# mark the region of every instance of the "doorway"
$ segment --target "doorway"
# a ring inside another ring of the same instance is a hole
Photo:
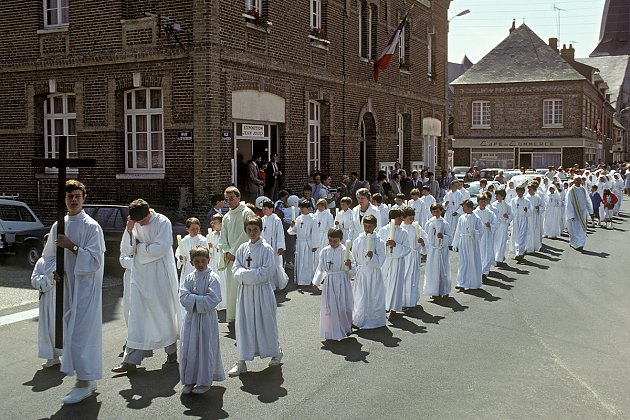
[[[277,126],[273,124],[256,122],[234,122],[234,129],[235,136],[234,141],[234,160],[235,164],[232,170],[237,172],[232,176],[238,189],[244,191],[245,183],[247,176],[247,164],[255,157],[260,156],[265,160],[269,160],[271,153],[277,153]]]
[[[366,112],[363,117],[360,124],[360,171],[361,179],[364,180],[374,181],[376,176],[377,167],[376,162],[376,123],[373,114],[369,112]]]
[[[532,153],[525,153],[521,152],[519,155],[519,167],[523,167],[527,169],[532,169]]]

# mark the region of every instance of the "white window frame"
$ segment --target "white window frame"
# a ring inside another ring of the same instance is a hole
[[[43,4],[44,26],[46,28],[56,28],[65,27],[69,25],[69,1],[71,0],[42,0]],[[49,22],[49,11],[55,15],[57,23],[53,23]],[[49,7],[49,2],[56,1],[56,7]]]
[[[428,32],[427,35],[427,75],[430,77],[434,76],[433,75],[433,38],[435,34],[435,30],[433,27],[433,30]]]
[[[322,29],[322,0],[310,0],[310,25],[311,29]]]
[[[554,98],[555,99],[547,99],[543,100],[543,128],[563,128],[563,100]]]
[[[431,135],[424,135],[423,138],[423,154],[425,169],[434,172],[437,164],[437,159],[438,145],[437,136]]]
[[[477,100],[479,101],[473,101],[471,107],[471,128],[490,128],[491,122],[490,101]]]
[[[403,163],[404,129],[404,115],[398,112],[397,117],[397,143],[398,151],[397,158],[402,166]]]
[[[253,9],[255,9],[262,17],[262,0],[245,0],[245,8],[246,12],[248,12]]]
[[[406,51],[407,46],[405,41],[406,39],[407,22],[402,28],[399,39],[399,64],[403,65],[407,64],[405,59]]]
[[[367,28],[365,28],[367,32],[367,53],[365,57],[362,54],[362,48],[363,44],[362,35],[364,28],[362,27],[362,10],[359,10],[359,56],[364,59],[371,60],[375,60],[375,57],[372,56],[372,34],[374,29],[372,24],[372,20],[374,9],[368,1],[364,3],[360,3],[360,9],[365,6],[367,9]]]
[[[389,180],[389,174],[394,170],[395,166],[395,162],[379,162],[379,167],[381,171],[385,171]]]
[[[321,104],[316,101],[309,101],[308,106],[308,131],[307,154],[307,174],[310,174],[314,170],[319,170],[321,161],[320,159],[321,135]],[[310,153],[312,148],[315,153]]]
[[[76,112],[69,112],[69,98],[73,98],[76,108],[76,95],[69,93],[59,93],[49,95],[44,104],[44,134],[45,158],[58,158],[57,142],[60,137],[65,137],[67,142],[66,158],[78,158],[78,147],[76,131]],[[61,98],[62,102],[62,109],[55,109],[55,98]],[[45,172],[57,172],[57,168],[47,168]],[[72,129],[74,134],[69,134]],[[56,126],[60,123],[61,127]]]
[[[125,173],[163,174],[165,171],[165,149],[164,126],[163,99],[163,92],[161,88],[139,87],[141,88],[131,89],[124,92],[124,110],[125,132]],[[146,118],[146,139],[146,150],[138,151],[138,139],[137,124],[138,118],[143,116]],[[139,91],[145,91],[146,105],[145,109],[135,109],[136,96]],[[151,91],[160,91],[160,108],[151,108]],[[139,153],[146,153],[147,168],[139,168],[137,164]],[[152,134],[159,134],[161,139],[161,149],[153,149]],[[160,166],[153,167],[152,152],[161,152],[161,157]],[[151,116],[160,115],[160,130],[153,129]],[[130,93],[133,106],[129,106],[129,101]],[[133,156],[130,163],[130,153]],[[129,123],[129,118],[131,121],[131,127]]]

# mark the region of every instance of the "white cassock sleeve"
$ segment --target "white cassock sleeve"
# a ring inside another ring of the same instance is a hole
[[[92,231],[82,235],[90,240],[82,246],[78,247],[76,262],[74,268],[74,274],[77,276],[91,274],[95,273],[100,270],[104,263],[105,244],[102,229],[97,223],[94,222],[90,224],[83,224],[81,229],[86,229]]]
[[[152,243],[138,243],[136,246],[136,257],[141,264],[147,264],[158,260],[162,258],[170,252],[172,256],[172,229],[170,221],[165,218],[160,223],[159,231]]]
[[[50,259],[47,261],[40,257],[35,266],[32,273],[31,279],[31,283],[32,287],[38,290],[43,293],[45,293],[51,290],[55,287],[55,282],[53,278],[53,273],[55,269],[56,264],[54,259]]]

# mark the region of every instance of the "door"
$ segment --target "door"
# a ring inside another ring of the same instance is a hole
[[[270,159],[272,136],[276,136],[273,140],[277,145],[277,127],[271,124],[256,122],[236,122],[234,129],[235,137],[234,142],[234,156],[235,164],[233,168],[237,173],[232,175],[237,187],[243,192],[245,185],[245,181],[247,177],[247,166],[254,156],[261,156],[265,161]]]
[[[520,153],[519,158],[519,166],[527,169],[531,169],[532,167],[532,153]]]

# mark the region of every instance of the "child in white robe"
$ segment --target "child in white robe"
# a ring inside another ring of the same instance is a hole
[[[411,251],[409,247],[409,241],[407,233],[401,226],[404,215],[403,211],[399,209],[391,209],[389,212],[390,223],[380,228],[378,232],[379,237],[385,242],[386,248],[386,256],[385,261],[382,266],[382,274],[385,287],[386,309],[389,313],[389,319],[396,319],[403,308],[405,280],[405,259]]]
[[[421,194],[419,189],[415,188],[410,191],[410,195],[411,199],[409,200],[407,204],[409,207],[413,208],[415,212],[415,216],[414,221],[419,222],[420,214],[422,210],[422,201],[420,200],[420,196]]]
[[[406,206],[405,203],[405,195],[402,193],[398,193],[394,199],[394,204],[390,207],[393,209],[402,209]]]
[[[207,237],[206,237],[209,249],[210,257],[210,266],[212,269],[219,277],[221,296],[221,302],[216,306],[217,310],[225,310],[227,306],[226,297],[227,297],[226,282],[226,265],[225,254],[222,249],[218,246],[220,241],[223,215],[217,213],[212,216],[210,222],[210,226]]]
[[[335,218],[335,226],[342,230],[343,234],[343,241],[351,240],[350,235],[350,230],[352,223],[352,211],[350,207],[352,204],[352,199],[349,197],[344,197],[340,200],[340,204],[341,210],[337,214]]]
[[[179,368],[181,381],[183,385],[182,394],[203,394],[209,390],[213,381],[224,381],[225,377],[221,356],[219,341],[218,318],[216,308],[217,304],[222,300],[219,280],[219,276],[208,266],[210,261],[209,250],[201,245],[190,250],[189,258],[196,270],[186,276],[180,285],[179,294],[180,301],[186,312],[180,336],[180,357]]]
[[[277,272],[272,281],[275,290],[282,290],[288,285],[288,277],[284,269],[284,264],[283,257],[285,250],[285,234],[282,222],[278,216],[274,212],[274,203],[270,200],[266,200],[262,202],[263,221],[263,230],[262,237],[274,250],[276,254],[277,264]]]
[[[554,239],[561,236],[561,218],[562,214],[561,211],[562,199],[556,190],[556,186],[550,184],[548,195],[547,193],[546,207],[543,224],[543,230],[544,236]]]
[[[483,276],[487,276],[495,262],[494,239],[494,233],[496,230],[497,222],[495,214],[488,205],[489,201],[488,192],[478,194],[477,201],[478,207],[474,210],[474,214],[479,218],[483,226],[482,232],[479,245],[481,261],[482,271]]]
[[[329,203],[324,199],[319,199],[316,204],[317,210],[314,214],[314,220],[315,224],[314,229],[316,229],[319,240],[316,244],[316,249],[314,259],[314,269],[316,268],[321,250],[328,244],[327,233],[330,228],[334,227],[334,219],[327,207]]]
[[[461,203],[462,201],[461,194],[458,189],[459,181],[455,179],[451,182],[450,189],[446,194],[444,198],[443,204],[445,212],[444,215],[445,220],[451,228],[456,227],[458,218],[463,212],[461,208]],[[452,242],[452,233],[447,239],[447,246],[450,246]]]
[[[351,256],[349,248],[341,244],[343,234],[340,229],[331,228],[327,233],[329,245],[322,249],[318,262],[318,266],[312,281],[315,288],[322,291],[320,306],[320,339],[325,340],[340,340],[346,338],[351,331],[353,304],[353,298],[351,282],[354,272]]]
[[[496,201],[492,204],[491,209],[495,214],[497,221],[496,228],[494,232],[494,258],[497,265],[504,265],[505,263],[506,249],[510,224],[512,220],[512,213],[510,205],[505,200],[507,194],[505,190],[501,189],[496,191]]]
[[[453,250],[457,251],[459,255],[457,278],[457,288],[466,290],[471,289],[479,289],[482,285],[482,271],[481,256],[479,244],[484,228],[480,219],[473,212],[473,203],[469,200],[465,200],[462,204],[462,208],[464,213],[458,220],[458,224],[455,231],[452,244]]]
[[[236,315],[236,339],[238,360],[228,373],[229,377],[235,377],[247,371],[246,361],[252,361],[256,355],[262,358],[271,357],[268,366],[279,366],[283,355],[278,336],[277,317],[277,304],[272,285],[270,280],[276,269],[276,261],[275,252],[267,242],[261,239],[262,221],[258,216],[250,216],[245,222],[245,231],[250,240],[239,246],[233,268],[234,281],[238,284]]]
[[[422,255],[426,253],[424,246],[424,238],[426,238],[426,233],[415,220],[415,210],[409,206],[402,209],[404,214],[403,224],[400,225],[407,233],[409,241],[410,254],[405,258],[405,281],[403,303],[403,308],[414,308],[417,304],[420,294],[420,288],[419,284],[421,275],[421,263]]]
[[[207,238],[200,234],[201,222],[195,217],[191,217],[186,220],[186,229],[189,234],[179,241],[180,238],[178,234],[178,246],[175,252],[175,256],[177,261],[177,268],[181,269],[180,276],[180,284],[187,275],[194,271],[194,269],[189,258],[190,250],[195,247],[200,246],[208,247]]]
[[[352,284],[354,301],[352,319],[352,323],[360,329],[371,329],[386,326],[385,293],[381,269],[386,256],[384,243],[375,232],[378,222],[376,216],[368,215],[363,218],[364,231],[355,239],[352,245],[352,254],[355,265],[355,280]]]
[[[303,286],[310,285],[313,278],[315,261],[314,258],[319,242],[319,237],[314,216],[310,213],[311,203],[307,200],[301,200],[299,203],[300,214],[291,224],[287,231],[288,235],[296,235],[296,242],[294,272],[295,283],[299,286]]]
[[[431,208],[432,218],[427,221],[424,228],[426,235],[425,247],[427,251],[427,258],[425,266],[424,289],[422,293],[429,296],[433,299],[448,297],[451,291],[450,264],[449,252],[448,245],[452,242],[449,223],[442,218],[442,206],[438,203],[434,203]]]
[[[379,226],[385,226],[389,222],[388,215],[389,210],[388,206],[383,203],[383,196],[379,193],[375,193],[372,197],[372,204],[378,209],[380,217],[379,220]]]
[[[424,226],[429,218],[431,218],[431,213],[430,208],[432,204],[436,202],[436,199],[430,193],[430,188],[427,184],[422,187],[422,197],[419,199],[422,203],[421,207],[421,211],[417,219],[420,225],[420,226]]]
[[[44,258],[40,256],[34,267],[31,277],[31,285],[40,292],[39,303],[38,330],[38,357],[45,359],[47,360],[40,365],[45,368],[49,368],[60,364],[60,357],[63,350],[55,348],[55,309],[56,299],[54,273],[56,268],[55,259],[44,260]],[[47,235],[45,235],[44,242],[47,242]]]
[[[528,194],[527,198],[530,202],[531,206],[531,210],[528,214],[528,237],[527,252],[538,252],[542,247],[542,218],[544,215],[544,204],[542,198],[537,194],[538,184],[533,183],[528,186]]]
[[[516,197],[517,196],[513,181],[509,181],[508,184],[507,188],[505,189],[506,193],[505,200],[507,204],[510,204],[512,199]]]
[[[515,256],[515,259],[519,261],[522,260],[525,254],[528,242],[529,233],[528,224],[528,215],[531,211],[531,203],[524,195],[525,188],[520,186],[515,189],[517,196],[511,200],[510,204],[513,220],[512,224],[511,237],[512,248]]]

